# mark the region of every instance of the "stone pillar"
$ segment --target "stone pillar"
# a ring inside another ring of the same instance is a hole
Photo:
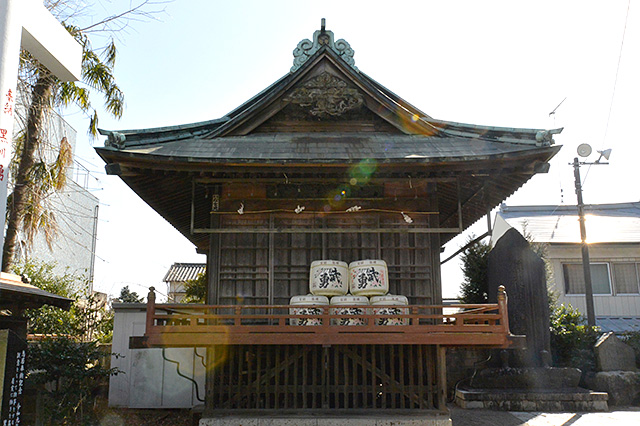
[[[527,348],[520,355],[519,359],[512,359],[513,367],[542,367],[548,365],[548,355],[550,351],[549,312],[545,265],[543,260],[532,250],[524,237],[516,229],[510,229],[500,238],[488,256],[488,286],[489,302],[495,303],[499,285],[504,285],[509,298],[508,308],[510,329],[513,334],[527,336],[526,344]]]

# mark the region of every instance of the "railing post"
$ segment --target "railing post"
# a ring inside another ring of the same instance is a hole
[[[147,335],[152,333],[152,329],[154,325],[155,309],[155,301],[156,297],[155,292],[155,288],[150,286],[149,291],[147,296],[146,317],[146,321],[145,334]]]
[[[241,324],[241,319],[242,307],[240,306],[236,306],[234,310],[235,317],[234,320],[234,325],[236,326],[240,326]]]
[[[320,327],[321,332],[325,334],[325,335],[330,331],[331,321],[329,318],[331,311],[328,306],[321,306],[322,310],[323,310],[322,315],[322,323]]]
[[[509,323],[508,310],[507,303],[508,305],[508,300],[504,285],[500,285],[498,288],[498,305],[499,313],[501,317],[501,321],[504,329],[507,334],[510,334]]]

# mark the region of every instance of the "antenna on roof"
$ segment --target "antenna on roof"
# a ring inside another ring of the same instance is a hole
[[[566,96],[553,110],[553,111],[550,112],[549,115],[550,116],[554,115],[556,111],[562,104],[567,98]]]
[[[325,18],[321,18],[321,32],[325,32],[326,22]]]

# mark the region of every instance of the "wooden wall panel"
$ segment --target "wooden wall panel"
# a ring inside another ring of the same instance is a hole
[[[353,232],[319,234],[315,233],[257,233],[220,234],[219,276],[219,304],[288,304],[290,296],[308,294],[309,267],[314,260],[329,259],[349,262],[365,259],[383,259],[388,263],[390,292],[408,296],[410,304],[431,304],[439,302],[439,290],[434,287],[440,284],[437,276],[438,248],[433,246],[433,236],[427,234],[358,232],[362,229],[394,228],[406,226],[405,219],[399,214],[365,215],[361,214],[318,217],[307,215],[272,214],[271,217],[258,215],[228,216],[221,220],[221,227],[322,228],[353,230]],[[429,226],[430,215],[415,215],[412,219],[416,226]]]
[[[282,410],[291,409],[378,409],[441,409],[437,396],[436,347],[417,345],[335,345],[330,347],[289,345],[270,346],[236,346],[217,349],[218,359],[212,370],[212,401],[215,410],[257,409]]]

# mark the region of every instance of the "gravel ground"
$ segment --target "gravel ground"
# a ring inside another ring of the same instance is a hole
[[[610,425],[621,426],[640,426],[640,407],[626,407],[622,408],[614,407],[612,411],[603,413],[545,413],[523,412],[506,412],[478,409],[464,410],[454,406],[450,406],[451,415],[453,426],[606,426]],[[146,410],[124,409],[109,409],[104,414],[99,426],[193,426],[190,410]]]
[[[192,417],[189,410],[156,410],[116,409],[108,409],[101,417],[99,426],[192,426]]]
[[[603,413],[545,413],[523,412],[505,412],[477,409],[479,410],[463,410],[451,405],[451,415],[453,426],[606,426],[610,425],[621,426],[635,426],[640,425],[640,407],[627,407],[621,408],[613,407],[612,411]]]

